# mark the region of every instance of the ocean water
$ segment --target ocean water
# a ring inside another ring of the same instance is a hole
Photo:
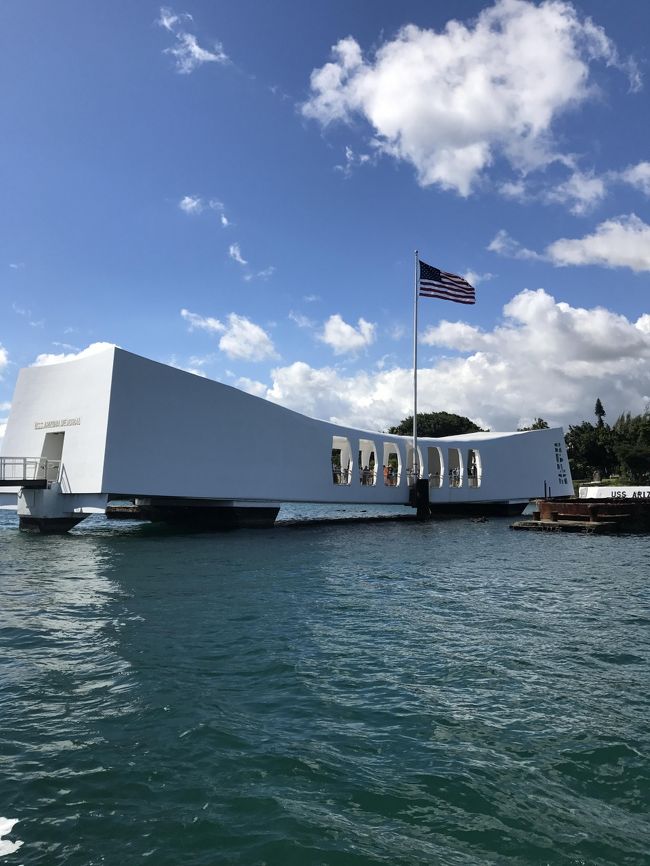
[[[89,866],[100,864],[327,866],[447,864],[650,864],[650,546],[646,537],[598,537],[512,533],[507,520],[364,524],[189,535],[147,525],[90,519],[64,538],[19,534],[14,514],[0,511],[0,861],[2,865]]]

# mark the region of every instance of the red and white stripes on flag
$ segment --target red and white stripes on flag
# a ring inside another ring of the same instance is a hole
[[[419,272],[418,291],[420,296],[444,299],[465,304],[475,304],[475,289],[465,279],[460,276],[442,271],[420,260],[419,265]]]

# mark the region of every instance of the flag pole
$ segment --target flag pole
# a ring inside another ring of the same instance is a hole
[[[419,476],[419,464],[417,446],[417,342],[418,320],[418,294],[419,272],[419,255],[418,250],[415,250],[414,257],[414,304],[413,327],[413,436],[413,468],[415,475],[416,483]]]

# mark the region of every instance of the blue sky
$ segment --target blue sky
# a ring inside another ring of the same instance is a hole
[[[511,0],[496,2],[300,2],[296,0],[179,3],[6,0],[2,6],[0,278],[0,436],[19,368],[75,356],[105,342],[225,382],[314,416],[380,429],[409,414],[412,344],[413,249],[418,248],[424,261],[467,276],[478,288],[475,307],[424,299],[420,303],[420,409],[458,411],[493,429],[508,429],[539,416],[564,425],[590,417],[599,395],[612,422],[621,410],[641,411],[650,400],[648,47],[650,5],[635,0],[539,3]]]

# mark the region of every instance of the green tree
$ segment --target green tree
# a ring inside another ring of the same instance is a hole
[[[645,483],[650,481],[650,448],[646,445],[639,444],[635,445],[631,445],[623,443],[616,446],[616,455],[620,464],[621,473],[625,479],[633,483],[638,484]]]
[[[433,412],[429,413],[418,413],[417,418],[418,436],[435,438],[477,432],[483,432],[481,428],[468,418],[447,412]],[[389,428],[388,433],[407,436],[413,434],[413,415],[404,419],[397,425]]]
[[[647,408],[643,414],[636,416],[632,416],[630,412],[624,413],[619,417],[613,426],[612,429],[618,443],[637,444],[650,443],[650,409]]]
[[[537,417],[531,426],[517,428],[519,432],[544,429],[549,429],[549,425],[542,417]]]
[[[596,425],[586,421],[581,424],[570,426],[565,438],[573,475],[577,478],[588,478],[597,472],[604,477],[614,474],[622,475],[625,479],[633,483],[650,482],[650,407],[642,414],[633,416],[629,411],[620,415],[611,428],[603,422],[604,410],[601,402],[597,400],[595,414],[598,420]]]
[[[615,453],[619,463],[619,472],[625,479],[635,483],[650,482],[650,411],[647,407],[643,414],[633,417],[630,412],[624,413],[618,418],[612,428],[612,432]]]
[[[608,476],[617,465],[617,461],[612,444],[611,431],[606,427],[599,428],[586,421],[579,425],[571,425],[565,437],[567,451],[571,466],[572,474],[575,478],[590,478],[595,473],[599,473],[601,477]]]

